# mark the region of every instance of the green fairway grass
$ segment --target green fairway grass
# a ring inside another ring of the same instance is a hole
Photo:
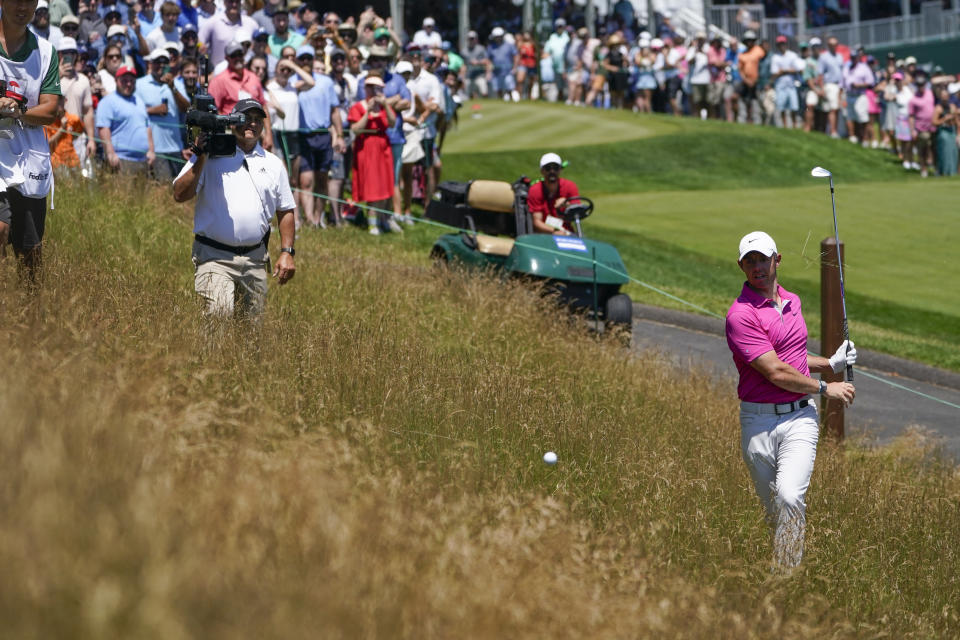
[[[548,146],[559,148],[636,139],[678,130],[681,126],[676,120],[665,118],[647,118],[640,120],[627,113],[620,113],[597,119],[593,110],[565,108],[559,105],[546,106],[534,103],[509,104],[492,100],[468,101],[458,112],[458,123],[449,133],[445,142],[445,150],[450,153],[485,151],[523,150]]]
[[[819,164],[830,169],[839,181],[905,181],[908,177],[890,155],[862,149],[844,141],[794,131],[661,116],[579,109],[558,106],[544,107],[538,118],[526,117],[542,107],[496,104],[498,126],[473,128],[464,124],[448,134],[444,149],[444,176],[450,179],[472,179],[479,177],[512,181],[523,174],[539,178],[538,161],[543,152],[557,149],[569,164],[565,176],[576,181],[584,193],[626,193],[668,190],[743,189],[808,185],[810,168]]]
[[[598,208],[584,226],[586,234],[610,241],[620,249],[631,276],[723,315],[740,288],[741,278],[735,262],[737,241],[747,232],[759,229],[772,233],[784,258],[780,278],[786,286],[804,294],[804,304],[810,314],[819,314],[819,241],[834,234],[828,181],[809,176],[812,166],[823,165],[834,173],[841,240],[845,243],[845,271],[851,329],[858,345],[960,371],[960,297],[949,293],[944,274],[960,240],[960,216],[955,215],[960,183],[955,179],[925,180],[901,170],[893,155],[815,134],[742,125],[588,110],[595,121],[617,123],[652,123],[648,137],[566,148],[560,152],[570,163],[563,175],[577,182],[581,192],[595,199]],[[470,151],[444,154],[444,179],[496,178],[511,181],[521,174],[539,178],[537,160],[552,144],[504,152],[479,152],[484,141],[471,137],[459,147]],[[627,290],[643,302],[683,308],[677,303],[635,284]],[[544,119],[554,123],[567,117],[581,118],[584,110],[554,106],[544,109]],[[496,104],[497,115],[513,111],[514,106]],[[819,315],[810,322],[813,335],[819,334]],[[489,143],[508,146],[513,139],[503,138]]]
[[[960,296],[946,295],[943,278],[960,239],[960,216],[946,214],[957,202],[960,184],[944,181],[918,183],[841,185],[837,192],[838,225],[845,248],[845,272],[847,289],[908,306],[960,316]],[[767,230],[775,239],[783,258],[782,275],[820,282],[820,241],[835,234],[827,181],[810,179],[810,186],[796,189],[753,189],[747,194],[729,191],[691,192],[661,192],[650,194],[606,195],[596,198],[598,212],[590,221],[594,226],[638,233],[729,262],[735,269],[737,243],[744,233],[757,229]]]

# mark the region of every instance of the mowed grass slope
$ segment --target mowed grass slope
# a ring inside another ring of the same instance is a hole
[[[846,280],[852,333],[862,346],[960,371],[960,299],[945,292],[945,269],[960,238],[960,219],[955,214],[956,180],[924,180],[904,173],[889,154],[802,132],[720,123],[588,110],[596,121],[622,122],[625,133],[635,126],[650,126],[656,133],[642,139],[592,144],[561,150],[570,164],[564,173],[598,204],[595,214],[585,225],[586,234],[612,242],[621,250],[630,276],[723,315],[743,281],[735,265],[736,244],[742,235],[757,228],[771,232],[784,256],[781,279],[784,285],[803,294],[812,334],[819,335],[819,248],[821,239],[834,234],[828,181],[810,178],[810,168],[822,164],[835,174],[840,235],[846,246]],[[497,178],[511,180],[523,173],[537,178],[537,159],[551,144],[507,152],[477,152],[479,141],[470,153],[448,153],[443,157],[446,179]],[[685,307],[638,285],[629,285],[630,294],[646,303]],[[545,106],[543,118],[553,123],[585,110]],[[539,124],[522,110],[517,116],[532,132]],[[482,119],[461,125],[471,133]],[[493,104],[499,114],[511,107]]]
[[[960,634],[960,476],[925,456],[923,438],[875,454],[823,444],[808,500],[808,549],[803,567],[789,579],[769,574],[769,537],[740,456],[735,402],[698,371],[674,370],[650,355],[629,359],[619,347],[584,334],[527,290],[414,263],[408,243],[351,231],[301,234],[297,278],[288,286],[271,290],[268,316],[256,337],[238,327],[208,327],[191,288],[189,209],[171,204],[167,190],[102,186],[102,195],[61,181],[58,210],[50,219],[46,285],[35,298],[17,290],[11,261],[0,262],[0,331],[5,347],[0,379],[0,566],[5,567],[0,612],[8,637],[187,638],[279,637],[489,638],[596,637],[951,637]],[[561,462],[548,468],[539,460],[545,450],[557,450]]]

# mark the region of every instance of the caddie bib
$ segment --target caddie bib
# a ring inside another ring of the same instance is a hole
[[[45,198],[53,187],[53,175],[49,148],[42,126],[31,125],[19,120],[6,119],[3,123],[9,123],[9,131],[13,134],[8,138],[0,137],[0,177],[6,181],[6,186],[17,189],[22,195],[33,198]],[[47,40],[39,38],[28,32],[27,39],[33,38],[37,42],[37,46],[24,61],[16,62],[0,55],[0,79],[7,81],[7,95],[23,95],[28,109],[38,104],[41,87],[54,54],[53,47]],[[7,180],[7,172],[12,173]]]

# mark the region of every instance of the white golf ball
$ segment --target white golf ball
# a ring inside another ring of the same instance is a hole
[[[547,465],[555,465],[558,459],[556,452],[549,451],[543,455],[543,460]]]

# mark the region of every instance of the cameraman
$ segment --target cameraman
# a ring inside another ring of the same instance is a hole
[[[277,156],[266,152],[259,143],[266,115],[260,103],[252,99],[242,99],[233,107],[232,115],[243,114],[245,122],[232,128],[238,147],[232,156],[208,158],[208,135],[202,132],[191,148],[194,155],[173,183],[174,200],[184,202],[196,197],[194,229],[195,237],[192,253],[195,270],[195,290],[206,301],[208,315],[228,317],[238,312],[245,317],[256,318],[264,309],[267,291],[268,245],[271,216],[276,213],[281,241],[280,253],[273,274],[282,286],[294,276],[295,204],[283,163]]]

